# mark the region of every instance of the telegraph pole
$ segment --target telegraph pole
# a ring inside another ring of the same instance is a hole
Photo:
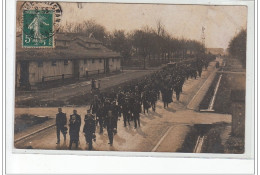
[[[205,36],[205,28],[206,27],[202,26],[201,39],[202,44],[205,50],[204,49],[204,54],[206,52],[205,41],[206,37]]]
[[[202,28],[201,38],[203,46],[205,47],[205,27],[203,25]]]

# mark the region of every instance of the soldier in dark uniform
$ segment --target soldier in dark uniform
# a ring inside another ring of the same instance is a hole
[[[61,131],[64,137],[64,143],[66,143],[66,136],[67,132],[65,128],[65,126],[67,123],[67,121],[66,114],[62,112],[62,108],[58,108],[58,113],[56,115],[56,120],[57,136],[57,143],[55,144],[60,144],[60,133]]]
[[[92,110],[92,115],[93,113],[95,117],[98,110],[99,110],[99,106],[101,103],[101,102],[97,95],[94,95],[94,98],[90,106],[90,110]],[[98,120],[95,121],[98,122]]]
[[[116,104],[116,101],[113,101],[111,104],[111,109],[113,114],[114,120],[113,119],[114,123],[114,130],[115,128],[114,133],[117,133],[117,129],[118,117],[121,116],[121,111],[120,107]]]
[[[151,106],[149,102],[149,90],[148,92],[147,88],[145,88],[143,93],[142,98],[143,109],[144,115],[146,111],[148,114],[148,111]]]
[[[130,94],[128,103],[129,109],[129,114],[130,112],[129,116],[130,114],[130,120],[133,121],[133,113],[132,113],[134,106],[133,105],[135,101],[135,99],[134,92],[130,92],[132,93]]]
[[[200,62],[198,65],[198,69],[197,67],[198,71],[199,77],[201,77],[202,71],[202,66]]]
[[[161,92],[162,94],[162,99],[164,103],[164,108],[167,108],[168,106],[168,104],[172,102],[172,91],[170,87],[168,86],[170,85],[166,85],[164,88],[163,87]]]
[[[155,113],[156,108],[157,94],[156,90],[154,89],[152,90],[151,90],[149,98],[151,98],[149,100],[151,104],[152,109]]]
[[[103,111],[105,118],[106,121],[107,114],[109,109],[111,109],[111,104],[108,98],[105,98],[104,104],[103,107]],[[102,127],[106,128],[106,122],[104,122],[104,126]]]
[[[182,85],[180,81],[177,81],[175,86],[174,90],[176,93],[176,97],[177,101],[179,101],[181,90],[182,92]]]
[[[120,90],[117,96],[117,101],[119,106],[122,108],[123,103],[124,99],[124,95],[123,91]]]
[[[97,95],[94,95],[94,98],[90,106],[90,110],[92,110],[92,114],[96,114],[97,110],[98,112],[98,107],[101,102],[100,101]]]
[[[98,109],[98,111],[96,113],[96,119],[99,125],[100,129],[100,134],[103,133],[104,122],[105,116],[104,109],[104,105],[101,103],[100,102]]]
[[[130,114],[129,110],[130,112],[129,103],[129,97],[126,96],[126,97],[122,106],[122,110],[124,123],[124,127],[126,127],[126,122],[128,121],[129,126],[130,124]]]
[[[112,89],[108,96],[110,100],[111,101],[112,101],[116,100],[117,96],[117,95],[114,90],[115,89]]]
[[[141,106],[140,101],[137,99],[136,99],[133,105],[133,111],[132,111],[134,119],[135,128],[137,128],[137,121],[138,123],[139,128],[140,126],[140,120]]]
[[[107,130],[109,139],[109,143],[107,144],[110,144],[111,147],[113,145],[114,129],[114,120],[113,113],[111,109],[109,109],[107,113],[106,122]]]
[[[80,115],[78,115],[76,110],[73,110],[73,114],[71,115],[70,116],[69,124],[70,130],[69,128],[70,140],[69,149],[71,149],[72,145],[72,143],[75,143],[76,144],[76,148],[78,148],[79,137],[79,133],[81,124],[81,119]]]
[[[84,118],[85,124],[83,130],[83,131],[85,134],[86,143],[89,145],[88,149],[91,150],[92,150],[92,140],[95,139],[95,124],[94,115],[90,113],[90,110],[88,110],[86,115],[85,116],[85,120]]]

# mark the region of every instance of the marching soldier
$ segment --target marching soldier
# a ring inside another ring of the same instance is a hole
[[[71,115],[70,116],[69,125],[70,129],[69,132],[70,136],[70,140],[69,149],[71,149],[73,143],[77,144],[76,145],[76,148],[78,148],[79,137],[79,133],[81,124],[81,119],[80,115],[78,115],[76,110],[73,110],[73,114]]]
[[[92,114],[96,114],[97,110],[98,112],[98,107],[101,102],[100,101],[97,95],[94,95],[94,98],[90,106],[90,110],[92,110]]]
[[[137,121],[138,123],[139,128],[140,126],[140,120],[141,106],[140,102],[136,99],[133,106],[134,107],[132,112],[133,112],[134,121],[135,127],[136,129],[137,127]]]
[[[156,90],[154,88],[150,93],[150,98],[149,96],[150,99],[149,100],[151,104],[152,109],[155,113],[156,108],[157,94]]]
[[[96,111],[96,115],[97,123],[98,123],[100,128],[100,132],[98,133],[102,134],[103,133],[104,121],[105,117],[104,106],[102,103],[100,103],[98,109],[97,113]]]
[[[182,82],[179,80],[178,80],[175,85],[174,90],[176,93],[176,97],[177,101],[179,101],[180,95],[180,94],[182,91]]]
[[[122,107],[124,99],[124,93],[120,90],[117,96],[117,101],[119,106]]]
[[[149,102],[149,93],[147,89],[147,87],[145,87],[142,97],[142,99],[143,109],[144,115],[146,111],[148,114],[148,111],[151,106]]]
[[[121,110],[119,106],[117,104],[116,106],[116,101],[113,101],[111,105],[111,108],[114,119],[113,122],[114,120],[114,130],[115,128],[114,133],[116,134],[117,133],[117,129],[118,117],[121,116]]]
[[[62,112],[62,108],[58,108],[58,113],[56,115],[56,127],[57,131],[56,129],[57,133],[57,143],[55,144],[60,144],[60,131],[63,135],[64,139],[64,143],[66,143],[66,138],[67,130],[65,129],[68,129],[64,126],[68,123],[67,122],[66,114]]]
[[[130,126],[130,115],[129,110],[130,112],[129,103],[129,97],[126,97],[122,106],[122,110],[124,123],[124,127],[126,127],[126,123],[127,121]]]
[[[94,94],[94,98],[90,106],[90,110],[92,110],[92,114],[96,115],[97,111],[99,110],[99,106],[101,103],[101,102],[96,94],[95,96]]]
[[[87,110],[87,114],[85,116],[85,120],[84,118],[85,124],[83,130],[83,131],[85,134],[86,143],[89,145],[88,149],[91,150],[92,150],[92,140],[96,138],[95,133],[95,124],[94,115],[90,113],[90,110]]]
[[[111,147],[113,145],[114,129],[114,120],[113,113],[111,109],[109,109],[107,114],[106,123],[107,131],[109,139],[109,143],[107,144],[110,144]]]

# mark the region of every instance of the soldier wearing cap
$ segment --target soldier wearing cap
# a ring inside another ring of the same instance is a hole
[[[109,143],[111,147],[113,145],[114,129],[114,120],[113,113],[111,109],[109,109],[107,113],[106,122],[107,132],[108,134],[109,142],[108,145]]]
[[[98,109],[98,111],[96,113],[96,120],[98,121],[95,121],[99,124],[100,130],[99,134],[100,133],[101,134],[103,133],[103,129],[104,125],[105,115],[104,104],[102,103],[100,103]]]
[[[62,108],[59,107],[58,109],[58,113],[56,115],[56,127],[57,131],[56,129],[57,135],[57,143],[55,144],[60,144],[60,132],[62,132],[64,139],[64,144],[66,141],[66,135],[67,133],[65,125],[67,124],[67,121],[66,114],[62,112]]]
[[[94,95],[94,98],[90,106],[90,110],[92,110],[92,114],[96,114],[97,110],[98,112],[98,107],[101,102],[100,101],[98,97],[98,95]]]
[[[137,122],[139,127],[140,127],[140,120],[141,106],[140,101],[139,103],[138,99],[135,99],[133,106],[133,112],[132,110],[134,120],[135,128],[137,128]]]
[[[126,127],[126,125],[127,121],[130,126],[130,114],[129,99],[129,94],[126,94],[126,96],[123,103],[122,108],[123,117],[124,123],[124,127]]]
[[[70,128],[69,132],[70,136],[70,140],[69,149],[71,149],[73,143],[77,144],[76,145],[76,148],[78,148],[79,137],[79,133],[81,124],[81,119],[80,115],[77,114],[77,110],[73,110],[73,114],[71,116],[70,114],[69,126]]]
[[[117,133],[117,125],[119,118],[120,116],[121,118],[121,110],[120,106],[116,104],[116,101],[113,101],[111,105],[112,110],[114,119],[114,130],[115,128],[114,132]]]
[[[96,138],[95,135],[95,124],[94,115],[90,113],[91,109],[87,110],[87,114],[85,116],[85,120],[84,118],[85,124],[83,130],[83,131],[85,134],[86,143],[89,145],[88,149],[91,150],[92,150],[92,140]]]

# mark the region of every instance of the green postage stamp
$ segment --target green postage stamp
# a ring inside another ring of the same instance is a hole
[[[23,13],[23,32],[22,43],[23,47],[46,47],[46,48],[50,47],[54,47],[54,31],[53,27],[54,27],[53,23],[54,19],[54,15],[53,10],[39,10],[35,9],[37,10],[24,10]]]

